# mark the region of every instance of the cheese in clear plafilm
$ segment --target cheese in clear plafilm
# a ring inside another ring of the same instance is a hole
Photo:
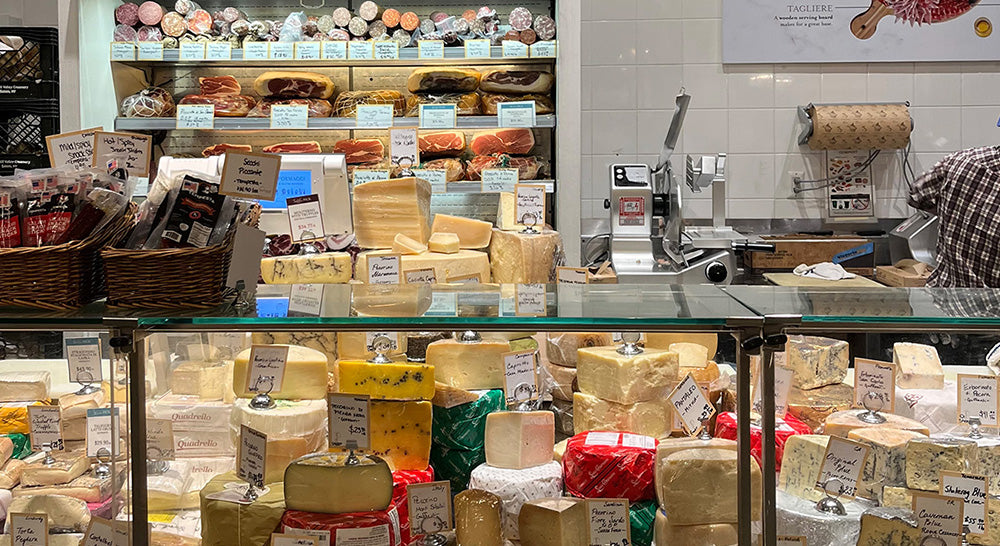
[[[309,512],[334,514],[385,510],[392,501],[393,482],[391,471],[385,461],[377,457],[366,455],[359,455],[357,464],[349,463],[347,453],[317,453],[298,459],[288,466],[283,483],[286,509]]]
[[[485,450],[487,464],[494,467],[510,469],[520,469],[541,465],[552,461],[555,433],[554,417],[552,411],[533,411],[523,412],[505,411],[491,413],[486,416],[486,437]]]
[[[913,493],[920,491],[908,489],[904,486],[887,486],[883,488],[881,502],[882,506],[910,509],[912,506]]]
[[[656,487],[664,509],[670,516],[672,523],[679,525],[701,525],[719,523],[736,523],[739,503],[738,495],[732,493],[737,490],[738,453],[729,449],[690,449],[676,452],[668,456],[662,463],[662,470],[657,473]],[[755,460],[751,460],[751,512],[756,520],[761,513],[761,470]]]
[[[907,443],[905,454],[906,462],[905,475],[907,488],[938,492],[940,484],[940,472],[944,471],[972,473],[975,464],[977,444],[973,441],[965,439],[934,437],[913,439]]]
[[[319,254],[273,257],[266,257],[261,260],[261,278],[265,284],[344,284],[350,281],[352,277],[352,256],[345,252],[328,252]]]
[[[517,540],[520,536],[518,532],[518,515],[523,504],[532,499],[561,496],[563,490],[562,467],[559,463],[553,461],[543,465],[519,470],[513,469],[501,469],[484,464],[477,467],[472,471],[469,483],[469,489],[481,489],[492,493],[501,498],[503,505],[503,522],[504,537],[511,540]]]
[[[1000,543],[1000,497],[989,497],[986,502],[987,514],[986,533],[980,536],[974,535],[967,535],[967,539],[970,544],[989,546],[994,546]]]
[[[413,177],[371,182],[355,186],[353,190],[352,208],[355,236],[360,247],[372,249],[390,249],[396,234],[401,233],[420,242],[427,242],[431,232],[430,208],[431,186],[427,181]]]
[[[157,474],[148,474],[147,479],[147,496],[148,510],[153,511],[179,510],[181,499],[186,491],[186,486],[191,476],[191,465],[187,460],[179,459],[170,462],[167,471]]]
[[[0,489],[11,489],[18,485],[20,481],[20,476],[27,464],[24,460],[16,459],[9,459],[0,470]]]
[[[794,372],[793,386],[802,389],[812,389],[841,383],[845,379],[850,360],[850,348],[847,342],[839,340],[812,336],[794,336],[789,336],[785,349],[787,357],[786,366]]]
[[[466,546],[503,546],[502,527],[502,502],[500,498],[492,493],[480,490],[466,490],[456,495],[454,499],[454,512],[457,543]]]
[[[449,232],[436,232],[431,235],[428,245],[431,252],[439,253],[447,255],[451,255],[459,253],[461,246],[461,240],[457,234]]]
[[[968,424],[958,422],[958,399],[957,382],[953,380],[945,380],[943,388],[923,389],[906,389],[896,386],[896,399],[894,413],[922,423],[927,426],[931,434],[964,434],[968,429]]]
[[[575,367],[570,367],[555,365],[547,360],[541,359],[542,376],[546,382],[550,382],[552,390],[551,394],[553,398],[569,401],[573,401],[574,386],[576,382],[577,372]]]
[[[426,364],[434,366],[436,381],[455,387],[470,390],[476,390],[500,388],[504,387],[504,365],[503,354],[511,351],[510,343],[501,341],[485,341],[470,343],[463,343],[454,339],[446,339],[431,343],[426,350]]]
[[[212,479],[221,474],[234,471],[236,467],[235,457],[202,457],[182,460],[190,466],[190,476],[184,487],[184,491],[178,502],[178,509],[185,510],[199,508],[199,493]]]
[[[298,400],[322,400],[326,398],[328,361],[325,355],[316,350],[292,345],[289,348],[280,391],[270,391],[270,396],[275,399]],[[247,349],[239,354],[236,358],[233,373],[233,386],[239,398],[252,398],[256,393],[249,391],[247,387],[247,375],[249,371],[249,361],[252,349]]]
[[[944,387],[944,372],[936,347],[921,344],[900,342],[893,345],[893,362],[896,367],[896,385],[904,389],[940,389]]]
[[[187,395],[196,396],[205,400],[223,400],[226,394],[223,390],[227,387],[226,375],[232,375],[232,368],[221,364],[214,365],[201,362],[183,362],[172,370],[170,380],[171,392],[177,395]]]
[[[67,532],[85,532],[92,518],[86,502],[78,499],[61,495],[31,495],[14,498],[7,509],[7,513],[42,513],[47,514],[50,534],[58,531]]]
[[[230,423],[230,435],[233,445],[238,446],[241,425],[245,425],[267,435],[267,449],[265,467],[265,483],[280,482],[285,469],[291,461],[306,454],[320,450],[327,445],[327,406],[325,400],[308,400],[298,401],[276,400],[274,409],[255,409],[250,407],[250,400],[239,399],[233,405]]]
[[[63,495],[79,499],[89,503],[102,503],[110,498],[112,491],[112,480],[110,476],[105,478],[97,478],[89,471],[65,484],[46,486],[27,486],[21,485],[10,491],[13,497],[36,495]],[[119,472],[123,477],[125,470],[122,465],[117,468]],[[117,483],[121,482],[120,477]]]
[[[869,447],[869,454],[858,485],[858,496],[881,501],[882,489],[887,486],[904,486],[906,480],[905,467],[907,463],[906,456],[906,448],[908,441],[926,436],[913,431],[879,428],[851,430],[848,434],[848,439],[861,443]]]
[[[554,281],[556,270],[563,260],[562,239],[558,232],[550,230],[542,230],[534,234],[494,229],[489,249],[494,282],[509,284],[532,283],[546,283]]]
[[[296,345],[316,350],[327,356],[328,361],[331,365],[338,357],[337,346],[337,333],[331,332],[256,332],[252,334],[252,343],[259,345]]]
[[[526,546],[570,546],[587,544],[588,539],[589,515],[586,500],[572,497],[555,497],[530,500],[521,507],[518,520],[521,543]]]
[[[200,496],[201,531],[202,545],[207,546],[260,546],[268,543],[272,534],[276,529],[285,510],[284,489],[281,482],[267,485],[264,491],[259,491],[259,497],[251,504],[243,505],[226,500],[212,499],[208,497],[235,487],[245,488],[245,482],[239,479],[231,472],[214,477],[201,491]]]
[[[435,233],[455,233],[460,239],[460,248],[469,249],[481,249],[489,246],[492,235],[493,223],[462,217],[443,214],[435,214],[430,232]]]
[[[452,254],[446,254],[435,251],[432,244],[432,251],[418,255],[405,255],[401,257],[402,271],[410,271],[424,269],[433,269],[438,283],[444,283],[449,279],[473,276],[481,283],[491,283],[489,258],[485,252],[464,249]],[[359,254],[357,263],[358,281],[367,282],[367,264],[368,256],[390,255],[391,251],[370,251]]]
[[[737,442],[733,440],[718,438],[703,439],[695,437],[673,438],[661,437],[657,446],[655,467],[657,484],[668,477],[659,477],[662,472],[667,472],[666,459],[674,453],[692,449],[723,449],[737,451]],[[661,490],[657,487],[657,498],[662,506]]]
[[[372,399],[385,400],[431,400],[434,396],[434,367],[423,364],[397,363],[379,364],[355,360],[342,360],[337,362],[339,393],[369,395]]]
[[[929,430],[927,426],[911,419],[888,413],[879,413],[887,421],[880,424],[872,424],[862,421],[857,417],[868,410],[860,409],[852,409],[833,413],[826,418],[824,426],[824,433],[833,436],[847,437],[850,431],[863,428],[889,428],[915,431],[924,435],[929,435]]]
[[[815,487],[818,476],[822,467],[827,446],[830,437],[825,435],[793,435],[787,441],[784,447],[781,469],[778,480],[778,488],[794,496],[815,502],[825,497],[825,494]]]
[[[33,486],[48,486],[68,483],[88,470],[90,461],[83,452],[56,452],[51,455],[56,460],[48,465],[41,461],[30,463],[22,470],[20,480],[22,485]]]
[[[654,437],[669,434],[672,429],[673,419],[673,411],[669,400],[665,398],[627,404],[621,404],[583,393],[578,392],[573,395],[573,428],[575,432],[595,431],[622,431]]]
[[[708,352],[708,348],[696,343],[684,342],[671,344],[667,350],[678,353],[679,357],[679,364],[681,367],[694,368],[705,368],[708,364],[709,357]]]
[[[402,234],[397,234],[393,241],[392,252],[407,255],[411,255],[420,254],[428,250],[428,246],[424,243],[413,239]]]
[[[559,366],[576,368],[577,364],[577,351],[581,348],[607,346],[613,345],[612,333],[581,333],[551,332],[546,334],[546,354],[549,361]]]
[[[374,338],[373,333],[365,332],[339,332],[336,334],[339,356],[342,359],[367,360],[375,357],[376,353],[369,349],[369,339]],[[407,349],[407,336],[401,332],[383,332],[390,341],[390,350],[384,354],[390,357],[406,354]]]
[[[649,348],[668,350],[670,345],[676,343],[696,343],[705,346],[708,350],[709,359],[713,359],[718,351],[718,334],[680,333],[649,332],[645,334],[645,346]]]
[[[666,514],[663,510],[657,510],[654,525],[654,546],[675,546],[679,545],[694,546],[735,546],[738,541],[738,526],[732,523],[699,525],[671,525]]]
[[[911,510],[895,508],[879,507],[866,510],[861,517],[861,526],[857,546],[920,546],[923,537],[919,523]]]
[[[776,494],[776,522],[778,535],[799,536],[806,536],[806,544],[810,546],[831,546],[854,545],[859,537],[861,514],[873,505],[864,501],[852,501],[841,499],[846,513],[842,515],[821,512],[816,509],[816,502],[800,498],[779,490]]]
[[[50,398],[51,377],[49,371],[12,371],[10,372],[0,372],[0,402],[12,402],[23,401],[46,400]]]
[[[666,397],[669,388],[678,378],[679,361],[677,353],[652,349],[647,349],[638,355],[628,356],[620,354],[613,346],[578,349],[577,379],[580,392],[623,404],[629,404]]]
[[[844,411],[850,409],[853,403],[853,387],[843,383],[808,390],[798,389],[793,387],[790,391],[787,402],[789,414],[803,422],[815,431],[820,432],[828,416],[839,411]],[[897,400],[897,409],[900,404]]]
[[[93,393],[83,394],[70,393],[60,396],[57,401],[60,408],[60,415],[63,420],[85,417],[87,410],[103,407],[108,401],[108,396],[104,390],[99,390]]]

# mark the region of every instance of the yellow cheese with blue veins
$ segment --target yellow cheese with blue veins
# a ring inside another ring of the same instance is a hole
[[[893,349],[893,362],[896,367],[896,385],[903,389],[944,389],[944,371],[937,350],[933,346],[911,343],[895,343]]]

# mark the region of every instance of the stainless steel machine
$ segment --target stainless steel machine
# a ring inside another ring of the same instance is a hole
[[[890,256],[893,264],[904,259],[913,259],[933,266],[937,266],[937,246],[939,226],[939,219],[936,215],[918,210],[915,214],[895,227],[889,234]]]

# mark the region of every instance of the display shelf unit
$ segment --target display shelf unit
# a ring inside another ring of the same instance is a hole
[[[169,131],[176,130],[176,118],[124,118],[120,117],[115,119],[115,131]],[[271,131],[270,118],[225,117],[214,118],[214,131]],[[359,127],[354,118],[337,118],[309,118],[307,129],[293,129],[297,131],[303,130],[316,131],[327,130],[350,131],[370,131],[387,130],[387,128],[367,127]],[[455,129],[465,130],[499,128],[498,116],[459,116]],[[415,128],[419,126],[419,119],[415,117],[393,117],[393,128]],[[556,115],[538,115],[534,128],[551,129],[556,128]]]

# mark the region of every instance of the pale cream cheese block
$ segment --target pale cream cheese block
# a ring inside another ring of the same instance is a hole
[[[676,452],[668,456],[663,463],[662,470],[657,473],[656,487],[659,491],[658,498],[662,499],[662,507],[669,515],[672,522],[678,525],[699,525],[737,522],[739,499],[733,492],[738,490],[737,483],[738,453],[729,449],[690,449]],[[751,513],[757,520],[761,513],[761,496],[760,492],[761,470],[755,460],[751,460]]]
[[[786,441],[778,482],[778,488],[794,496],[811,501],[817,501],[827,496],[816,487],[816,482],[824,461],[824,457],[830,437],[825,435],[793,435]]]
[[[280,390],[274,390],[268,393],[273,399],[302,400],[325,400],[327,392],[328,361],[325,355],[315,350],[294,345],[289,347]],[[256,393],[248,390],[249,361],[252,349],[247,349],[236,357],[233,373],[233,386],[239,398],[252,398]]]
[[[541,465],[551,461],[555,442],[555,431],[554,416],[551,411],[534,411],[522,412],[506,411],[489,413],[486,417],[485,442],[486,463],[493,467],[509,469],[521,469]]]
[[[368,360],[374,358],[377,354],[368,346],[369,332],[336,332],[336,341],[340,359]],[[389,349],[385,356],[394,357],[405,354],[407,350],[407,336],[401,332],[383,332],[390,341]]]
[[[60,495],[35,495],[14,498],[8,508],[8,513],[42,513],[47,514],[50,534],[57,530],[65,532],[84,532],[88,528],[91,518],[86,502],[76,498]]]
[[[663,510],[657,510],[654,522],[654,546],[738,546],[738,525],[731,523],[696,525],[671,525],[666,514]]]
[[[72,393],[63,395],[58,398],[61,419],[66,420],[77,418],[85,418],[88,409],[97,409],[106,405],[108,401],[107,393],[102,389],[93,393],[85,394],[78,394]]]
[[[453,254],[445,254],[433,251],[417,255],[405,255],[401,257],[401,267],[404,272],[425,269],[433,269],[437,283],[441,284],[447,282],[451,279],[473,276],[481,283],[487,283],[491,282],[489,258],[485,252],[463,249]],[[359,254],[356,268],[358,280],[367,283],[368,256],[390,255],[391,251],[370,251]]]
[[[233,405],[220,401],[205,401],[198,397],[173,394],[167,394],[157,399],[147,401],[146,410],[147,418],[171,420],[174,433],[186,431],[196,431],[227,432]]]
[[[435,214],[431,229],[431,233],[455,233],[459,238],[461,249],[480,249],[488,247],[491,240],[493,227],[492,223],[463,217],[443,214]]]
[[[50,398],[51,376],[48,371],[11,371],[9,372],[0,372],[0,402],[10,402],[40,400],[46,400]]]
[[[645,346],[649,348],[668,350],[671,344],[684,342],[691,343],[696,343],[705,346],[708,350],[708,355],[709,359],[713,359],[718,351],[718,334],[710,333],[711,334],[689,333],[677,333],[651,332],[645,334]]]
[[[708,348],[700,344],[687,342],[672,343],[668,348],[669,351],[676,352],[679,356],[679,365],[683,368],[705,368],[708,364],[709,359]]]
[[[327,405],[325,400],[309,400],[295,401],[277,400],[275,408],[260,410],[251,408],[248,400],[240,399],[234,404],[231,417],[230,436],[234,445],[238,445],[241,424],[245,425],[267,435],[267,449],[265,467],[265,483],[281,482],[285,468],[290,462],[302,456],[322,449],[327,443]]]
[[[540,233],[530,234],[494,229],[489,251],[494,282],[506,284],[547,283],[555,280],[556,269],[564,260],[561,235],[556,231],[540,229]]]
[[[21,474],[28,463],[23,460],[11,459],[5,463],[0,471],[0,489],[12,489],[20,483],[20,478]]]
[[[785,348],[786,358],[786,367],[794,371],[793,387],[807,390],[841,383],[845,379],[850,361],[850,348],[847,342],[823,337],[790,335]]]
[[[79,499],[89,503],[99,503],[108,499],[111,495],[113,486],[111,477],[103,478],[96,478],[91,471],[64,484],[49,486],[26,486],[22,485],[14,488],[11,492],[14,497],[37,495],[63,495]],[[123,465],[119,465],[119,471],[124,473]]]
[[[940,484],[940,472],[944,471],[959,472],[972,472],[976,459],[977,444],[972,440],[952,438],[932,437],[912,439],[908,441],[905,451],[906,466],[905,470],[906,486],[912,489],[938,492]]]
[[[424,180],[410,177],[381,181],[375,181],[355,186],[353,190],[352,207],[355,236],[360,247],[372,249],[391,249],[395,235],[401,233],[420,242],[426,242],[431,234],[430,205],[432,189],[430,183]]]
[[[42,462],[29,463],[22,471],[20,478],[21,484],[27,486],[49,486],[68,483],[85,473],[90,467],[90,461],[83,452],[56,452],[51,455],[56,461],[48,465]]]
[[[576,368],[577,364],[577,351],[581,348],[608,346],[613,345],[612,333],[575,333],[551,332],[546,335],[546,352],[549,361],[559,366]]]
[[[420,254],[428,250],[428,245],[402,234],[397,234],[393,241],[392,250],[395,253],[410,255]]]
[[[367,455],[357,456],[357,463],[349,463],[347,453],[319,453],[306,456],[292,462],[285,473],[284,484],[285,504],[289,510],[299,510],[308,512],[334,514],[385,510],[392,502],[393,480],[389,466],[380,458]]]
[[[940,389],[944,387],[944,371],[936,348],[932,346],[913,343],[895,343],[893,349],[893,362],[896,367],[896,385],[904,389]]]
[[[876,424],[867,423],[857,419],[859,415],[868,411],[863,409],[853,409],[834,413],[826,418],[824,430],[827,435],[846,437],[850,431],[862,428],[890,428],[914,431],[924,435],[929,435],[929,430],[926,425],[910,419],[893,414],[885,413],[879,413],[886,419],[886,423]]]
[[[520,540],[522,546],[565,546],[584,545],[588,542],[589,517],[586,500],[572,497],[552,497],[530,500],[522,505],[518,517]]]
[[[352,279],[352,256],[345,252],[328,252],[319,254],[273,257],[266,257],[261,260],[261,278],[265,284],[346,284]]]
[[[202,362],[189,362],[181,363],[171,371],[170,382],[171,392],[176,395],[185,395],[196,396],[205,400],[224,400],[228,393],[230,400],[233,395],[226,392],[232,390],[226,377],[232,377],[233,367],[223,364],[210,364]]]
[[[580,392],[623,404],[630,404],[664,397],[672,383],[678,379],[679,362],[677,353],[653,349],[647,349],[638,355],[628,356],[619,354],[613,346],[578,349],[577,379]]]
[[[503,546],[502,527],[502,501],[497,495],[481,490],[468,490],[458,493],[454,498],[454,512],[457,542],[465,546]]]
[[[671,431],[673,423],[673,409],[668,399],[657,399],[629,404],[621,404],[583,393],[577,391],[573,398],[573,427],[575,432],[596,431],[620,431],[655,437],[667,434]]]
[[[856,546],[920,546],[923,537],[919,523],[911,510],[895,508],[879,507],[870,509],[862,514],[860,534]]]
[[[473,343],[463,343],[453,339],[447,339],[434,342],[427,346],[426,363],[435,367],[435,380],[456,388],[471,390],[502,388],[504,384],[504,369],[503,354],[511,351],[509,343],[500,341],[485,341]]]
[[[432,295],[431,286],[424,284],[412,284],[374,285],[359,283],[352,286],[352,309],[360,316],[395,317],[408,317],[421,316],[430,308],[432,301]]]
[[[881,502],[883,506],[907,509],[911,509],[913,496],[915,492],[920,493],[921,491],[909,489],[902,486],[885,486],[883,489]]]
[[[461,249],[461,240],[457,234],[449,232],[436,232],[431,234],[428,245],[431,252],[439,253],[449,255],[458,253]]]
[[[865,466],[858,484],[858,496],[881,501],[883,489],[887,486],[904,486],[906,481],[905,467],[907,462],[906,453],[907,443],[911,440],[926,437],[918,432],[884,428],[871,428],[867,429],[855,429],[848,433],[848,439],[864,444],[870,449]]]
[[[655,482],[660,483],[667,479],[667,476],[660,477],[661,473],[667,472],[666,459],[671,455],[680,451],[695,449],[719,449],[737,451],[737,442],[733,440],[720,438],[711,438],[706,440],[695,437],[674,438],[661,436],[658,441],[655,466],[656,475]],[[661,489],[657,486],[657,497],[662,507],[664,501],[661,497]]]

